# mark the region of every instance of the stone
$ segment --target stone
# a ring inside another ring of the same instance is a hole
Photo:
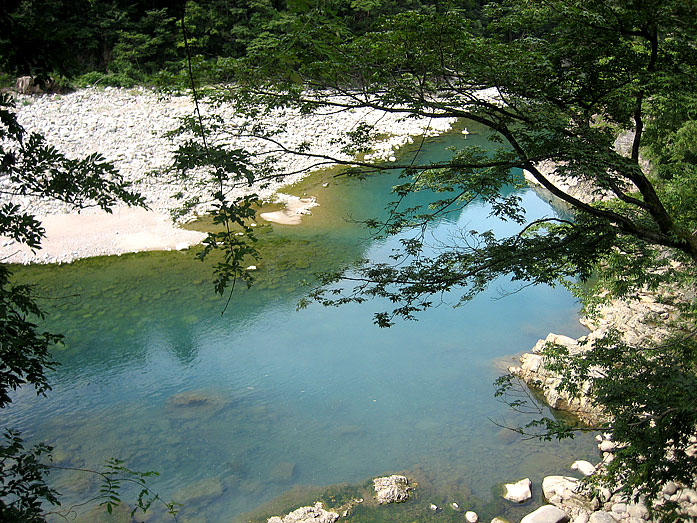
[[[632,504],[628,506],[627,512],[629,513],[630,517],[644,519],[648,519],[648,510],[646,506],[642,504]]]
[[[408,485],[408,479],[402,475],[390,475],[392,476],[381,477],[373,479],[374,488],[376,493],[376,497],[379,504],[383,504],[406,501],[408,499],[410,487]]]
[[[592,513],[589,518],[589,523],[617,523],[617,519],[614,518],[610,513],[603,511],[598,511]]]
[[[194,482],[179,490],[173,497],[174,501],[185,506],[197,504],[201,502],[207,502],[222,495],[224,488],[221,479],[216,477],[212,477]]]
[[[667,481],[662,490],[663,494],[667,495],[668,496],[672,495],[676,493],[678,488],[675,482],[671,481]]]
[[[575,478],[563,476],[548,476],[543,479],[542,487],[544,496],[548,501],[553,502],[563,499],[569,499],[573,493],[578,489],[578,480]]]
[[[585,476],[591,476],[595,471],[595,466],[589,462],[584,460],[576,460],[571,466],[571,470],[576,470]]]
[[[532,498],[531,487],[531,482],[529,478],[525,478],[513,483],[504,484],[504,492],[503,497],[508,500],[518,503],[522,503]]]
[[[479,519],[477,513],[473,511],[467,511],[465,514],[465,520],[469,523],[478,523]]]
[[[614,450],[616,446],[617,445],[613,442],[608,440],[603,440],[598,446],[599,449],[603,452],[610,452]]]
[[[295,473],[296,468],[296,464],[291,462],[280,462],[273,468],[270,474],[270,481],[277,483],[287,483],[291,481]]]
[[[611,491],[607,488],[602,486],[599,490],[599,496],[602,501],[605,502],[609,501],[612,496],[612,495]]]
[[[539,508],[533,512],[523,517],[520,523],[565,523],[570,520],[569,516],[562,510],[552,505],[546,505]]]
[[[509,523],[507,520],[499,517],[496,517],[492,519],[490,523]]]
[[[680,491],[680,495],[679,497],[680,501],[687,501],[688,503],[695,504],[697,503],[697,490],[685,488]]]
[[[616,503],[612,505],[611,510],[613,512],[619,514],[623,514],[627,512],[628,511],[628,507],[626,503]]]
[[[309,506],[301,507],[295,510],[283,517],[278,516],[274,516],[268,519],[266,523],[333,523],[339,518],[339,514],[335,512],[325,510],[321,502],[317,502],[314,506]]]
[[[438,510],[438,506],[432,503],[429,506],[429,507],[432,511],[436,511]]]
[[[572,523],[588,523],[589,517],[589,515],[585,513],[581,513],[574,518]]]
[[[21,94],[32,94],[32,88],[34,84],[32,76],[23,76],[17,78],[15,86],[16,91]]]

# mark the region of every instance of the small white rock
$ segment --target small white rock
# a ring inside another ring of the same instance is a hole
[[[437,511],[438,509],[437,505],[436,505],[432,503],[431,505],[430,503],[429,509],[433,511]]]
[[[522,503],[532,498],[531,487],[531,481],[529,478],[525,478],[513,483],[504,484],[504,492],[503,497],[508,500],[518,503]]]
[[[257,266],[253,265],[251,265],[246,268],[247,271],[252,271],[257,270]]]
[[[465,520],[469,523],[476,523],[479,521],[478,516],[475,511],[467,511],[465,514]]]
[[[584,460],[576,460],[571,466],[571,470],[577,470],[585,476],[591,476],[595,471],[595,466],[589,462]]]
[[[610,452],[615,449],[616,446],[614,442],[608,440],[604,440],[598,445],[599,449],[603,452]]]

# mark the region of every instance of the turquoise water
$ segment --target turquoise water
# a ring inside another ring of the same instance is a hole
[[[420,315],[418,322],[399,322],[388,330],[372,325],[372,313],[390,306],[378,301],[329,309],[314,304],[299,312],[295,305],[307,292],[301,281],[311,280],[313,272],[365,256],[383,260],[396,245],[396,239],[376,241],[349,219],[380,215],[396,179],[382,176],[363,181],[334,179],[325,190],[317,180],[297,189],[317,196],[320,204],[300,227],[259,228],[267,257],[259,263],[257,286],[236,291],[228,311],[221,316],[224,300],[213,293],[209,268],[185,252],[146,254],[88,260],[68,266],[21,269],[18,277],[36,282],[50,315],[46,326],[66,334],[66,346],[54,355],[61,365],[51,376],[52,389],[47,398],[37,398],[31,390],[21,390],[4,416],[6,424],[24,431],[27,437],[55,445],[57,464],[96,469],[109,456],[125,460],[130,468],[160,471],[152,486],[165,498],[183,502],[182,518],[197,516],[205,521],[227,521],[268,501],[294,486],[361,482],[377,474],[416,470],[429,480],[431,497],[490,500],[493,485],[527,476],[539,481],[546,473],[565,473],[573,459],[597,459],[590,436],[562,444],[520,439],[496,423],[518,424],[532,418],[513,413],[494,398],[492,383],[512,354],[526,350],[550,331],[581,336],[576,300],[564,290],[545,287],[519,288],[503,280],[471,302],[455,309],[456,296],[444,296],[440,305]],[[434,224],[428,234],[446,240],[460,227],[510,231],[510,225],[491,221],[487,208],[476,204]],[[98,484],[90,474],[68,472],[53,474],[65,504],[81,501]],[[551,208],[530,190],[520,193],[530,218],[551,214]],[[463,136],[449,135],[427,144],[421,160],[442,158],[446,147]],[[472,133],[467,140],[485,140]]]

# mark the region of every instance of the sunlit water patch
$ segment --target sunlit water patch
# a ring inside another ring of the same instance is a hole
[[[196,515],[210,521],[224,521],[250,510],[298,485],[326,485],[341,482],[360,483],[377,474],[411,470],[428,479],[430,496],[491,501],[493,485],[527,476],[538,481],[547,473],[564,473],[575,458],[597,458],[590,436],[562,444],[524,440],[499,426],[529,421],[495,400],[492,382],[501,373],[494,361],[527,349],[550,331],[581,336],[576,302],[565,290],[539,286],[521,289],[501,280],[470,303],[455,309],[456,296],[445,296],[441,305],[420,315],[418,322],[400,322],[386,330],[372,324],[372,313],[390,305],[378,301],[329,309],[315,304],[298,312],[295,305],[307,292],[301,281],[311,279],[314,271],[338,266],[363,256],[383,260],[397,243],[394,239],[372,242],[365,230],[344,218],[365,218],[381,213],[395,179],[374,177],[364,181],[333,181],[323,194],[317,184],[320,206],[302,227],[259,231],[266,257],[259,263],[257,286],[236,290],[226,314],[220,316],[226,300],[213,294],[209,268],[185,252],[145,254],[82,261],[69,266],[20,269],[20,279],[35,281],[50,313],[45,326],[66,334],[66,346],[54,355],[61,365],[51,376],[52,389],[47,398],[37,398],[30,389],[21,390],[5,414],[7,424],[22,430],[33,440],[54,444],[56,464],[82,468],[97,468],[109,457],[121,458],[133,469],[160,471],[152,486],[165,498],[183,502],[182,516]],[[475,205],[435,225],[432,233],[445,239],[460,227],[504,230],[508,225],[489,221],[487,208]],[[98,482],[91,474],[67,472],[53,475],[65,505],[85,499]],[[551,209],[530,190],[520,193],[531,218],[551,213]],[[437,159],[451,136],[427,145],[423,159]]]

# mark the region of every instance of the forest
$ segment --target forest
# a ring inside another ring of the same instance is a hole
[[[386,220],[365,223],[381,234],[405,234],[391,262],[354,264],[350,269],[324,273],[309,299],[331,307],[383,298],[392,308],[374,313],[375,324],[388,328],[398,319],[418,319],[445,292],[456,292],[460,303],[468,302],[504,275],[524,286],[542,284],[571,288],[591,316],[613,299],[637,302],[644,291],[659,291],[680,314],[649,320],[665,336],[628,341],[613,329],[578,354],[553,343],[544,348],[548,367],[560,375],[559,389],[573,396],[585,394],[610,417],[594,429],[606,431],[617,444],[613,460],[607,462],[594,484],[645,502],[655,520],[686,520],[678,499],[660,498],[667,484],[694,485],[697,376],[695,277],[697,273],[697,7],[696,1],[591,0],[409,1],[352,0],[216,1],[208,2],[3,2],[0,17],[0,70],[5,86],[27,74],[57,87],[144,85],[174,90],[203,88],[219,102],[233,103],[256,124],[239,130],[273,141],[278,130],[263,128],[264,116],[281,107],[307,113],[323,110],[347,111],[366,108],[413,117],[468,119],[487,129],[500,147],[493,152],[463,145],[448,162],[389,166],[361,161],[375,137],[368,127],[346,133],[345,150],[355,153],[354,161],[340,161],[359,177],[403,168],[406,179],[394,187],[396,203]],[[217,183],[217,223],[238,223],[251,239],[247,243],[230,228],[210,235],[202,256],[222,250],[225,260],[216,267],[215,290],[224,294],[238,280],[251,281],[247,260],[258,254],[253,246],[253,196],[229,202],[224,187],[257,177],[239,152],[209,145],[210,124],[200,113],[187,124],[199,134],[178,151],[176,166],[185,181],[188,173],[204,168]],[[12,368],[3,386],[2,406],[10,402],[7,392],[27,382],[47,391],[44,370],[51,366],[48,348],[57,338],[36,334],[34,325],[17,326],[40,311],[31,300],[30,288],[11,288],[8,268],[3,267],[5,301],[3,365],[23,350],[13,335],[19,330],[37,349],[36,358]],[[96,178],[85,177],[83,187],[66,185],[71,165],[58,157],[58,185],[32,186],[34,164],[2,149],[2,168],[32,190],[76,202],[88,194],[106,208],[116,201],[139,204],[138,197],[112,181],[110,168],[95,165]],[[516,233],[497,239],[489,230],[467,230],[434,253],[426,248],[425,226],[450,210],[477,200],[491,205],[491,215],[518,226]],[[520,199],[504,190],[518,183],[521,170],[569,209],[570,215],[526,223]],[[16,209],[3,208],[2,232],[24,242],[41,243],[38,225]],[[553,417],[543,417],[515,430],[547,439],[571,437],[582,428]],[[8,101],[3,99],[3,138],[23,143]],[[399,204],[409,193],[430,191],[443,197],[423,207],[403,208]],[[586,200],[568,188],[579,184],[606,198]],[[55,501],[52,491],[38,489],[27,494],[33,511],[37,497]],[[509,377],[498,382],[504,399],[515,384]],[[628,137],[627,151],[618,151],[615,142],[620,135]],[[286,153],[309,156],[305,144]],[[21,450],[16,439],[11,452]]]

